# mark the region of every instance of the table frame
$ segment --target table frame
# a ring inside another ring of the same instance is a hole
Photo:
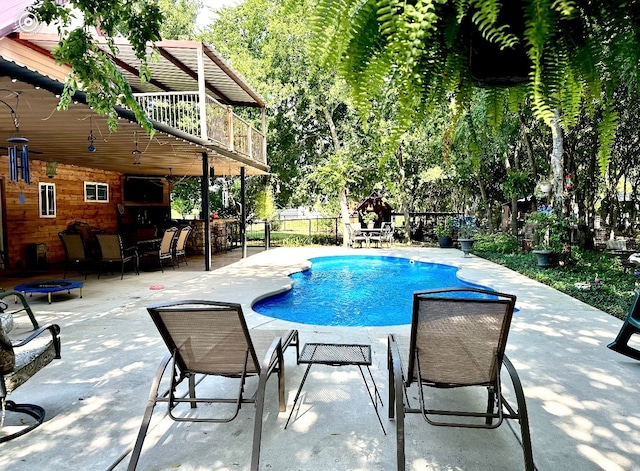
[[[305,343],[298,359],[298,363],[304,363],[308,364],[299,387],[295,396],[292,408],[284,428],[286,429],[292,417],[302,390],[312,365],[317,364],[332,366],[358,366],[368,394],[371,400],[379,422],[385,435],[386,433],[379,413],[378,400],[383,407],[382,400],[374,379],[370,370],[371,360],[371,346],[366,344],[319,343]],[[363,366],[367,369],[372,385],[370,386],[362,368]]]

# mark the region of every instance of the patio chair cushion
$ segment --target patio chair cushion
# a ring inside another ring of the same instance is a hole
[[[11,345],[11,341],[8,336],[8,334],[13,328],[13,317],[11,313],[2,313],[0,316],[0,341],[3,345],[0,345],[0,373],[5,374],[13,371],[15,363],[15,354],[12,348],[6,348]]]

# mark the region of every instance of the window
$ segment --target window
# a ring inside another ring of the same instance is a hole
[[[56,216],[55,185],[56,184],[50,183],[39,183],[39,192],[40,196],[39,203],[40,217],[52,218]]]
[[[85,182],[84,184],[85,202],[109,202],[109,189],[108,184],[102,183],[89,182]]]

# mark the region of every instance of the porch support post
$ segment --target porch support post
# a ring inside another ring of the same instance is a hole
[[[202,44],[201,42],[197,50],[197,60],[198,82],[198,94],[200,122],[201,135],[200,137],[204,140],[209,140],[207,127],[206,106],[205,76]],[[207,171],[206,175],[208,175]]]
[[[267,137],[266,114],[266,108],[262,106],[261,113],[261,123],[262,141],[263,139],[262,146],[262,154],[260,157],[260,161],[266,164],[267,162]]]
[[[243,165],[240,169],[240,190],[241,194],[240,196],[241,200],[240,229],[240,233],[242,253],[242,259],[247,257],[246,230],[246,198],[245,175],[245,168]]]
[[[211,271],[211,229],[209,191],[209,169],[208,154],[205,152],[202,153],[202,166],[201,189],[202,215],[204,222],[204,251],[205,271]]]

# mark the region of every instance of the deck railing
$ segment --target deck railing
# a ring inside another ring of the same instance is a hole
[[[264,134],[254,128],[246,121],[234,114],[231,107],[222,104],[207,94],[205,107],[206,111],[206,135],[208,139],[221,146],[257,161],[266,164],[266,146]],[[161,93],[139,93],[133,94],[142,108],[150,119],[174,128],[198,138],[202,137],[200,115],[200,102],[198,92],[163,92]]]

